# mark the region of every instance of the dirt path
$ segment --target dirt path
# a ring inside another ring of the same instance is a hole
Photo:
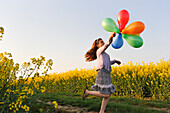
[[[70,105],[66,105],[62,106],[63,105],[59,105],[58,104],[57,109],[62,110],[69,112],[73,112],[76,113],[74,112],[79,113],[97,113],[99,112],[94,112],[92,111],[88,112],[88,109],[84,107],[85,108],[74,107]],[[53,104],[49,101],[50,102],[45,102],[41,100],[37,99],[35,100],[38,102],[42,102],[42,103],[51,105]]]
[[[83,107],[85,108],[75,107],[70,105],[66,105],[62,106],[63,105],[59,105],[58,104],[57,109],[60,110],[72,113],[97,113],[99,112],[89,111],[88,112],[88,108]],[[149,109],[162,110],[166,111],[168,113],[170,112],[170,109],[166,108],[160,108],[152,107],[148,107]],[[45,102],[41,100],[37,99],[35,100],[38,102],[42,102],[43,104],[47,104],[51,105],[53,104],[49,101],[50,102]],[[115,102],[113,101],[112,101],[110,102]],[[134,107],[136,107],[135,105]]]
[[[162,108],[152,107],[148,107],[146,108],[157,110],[163,110],[167,112],[168,113],[170,113],[170,109],[168,108]],[[117,102],[115,100],[111,100],[113,101],[109,101],[112,102]],[[137,107],[139,105],[134,105],[134,107]],[[121,102],[120,100],[119,103]]]
[[[166,108],[161,108],[153,107],[149,107],[149,109],[162,110],[167,111],[165,112],[170,113],[170,109]]]

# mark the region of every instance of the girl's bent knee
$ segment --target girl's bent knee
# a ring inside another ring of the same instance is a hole
[[[109,98],[111,95],[112,94],[109,94]]]
[[[107,94],[105,98],[109,98],[111,95],[110,93],[108,96]]]

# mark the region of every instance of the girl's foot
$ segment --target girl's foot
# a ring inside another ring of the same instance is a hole
[[[83,100],[85,100],[88,95],[87,92],[89,90],[85,89],[84,92],[83,96]]]

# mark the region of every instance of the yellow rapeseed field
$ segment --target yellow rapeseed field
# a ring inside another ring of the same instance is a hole
[[[79,69],[81,70],[76,69],[68,71],[63,73],[59,73],[47,74],[48,70],[52,69],[53,61],[50,59],[45,62],[45,57],[41,56],[38,58],[31,58],[31,61],[23,63],[20,68],[19,64],[13,62],[12,55],[6,52],[4,53],[0,53],[0,111],[3,112],[29,112],[31,104],[32,98],[31,98],[34,94],[48,92],[66,92],[83,93],[83,89],[87,88],[91,91],[91,87],[95,82],[97,73],[95,68],[91,69]],[[142,99],[147,98],[161,100],[169,100],[170,94],[170,58],[168,61],[164,61],[162,58],[159,63],[154,64],[151,62],[147,64],[144,63],[140,64],[141,63],[133,64],[132,62],[118,66],[112,66],[112,70],[111,74],[112,82],[115,86],[116,90],[113,96],[120,97],[118,96]],[[53,101],[54,107],[57,108],[58,103],[55,101]],[[41,73],[37,70],[44,69]]]
[[[153,64],[153,62],[146,64],[143,61],[141,65],[140,63],[134,64],[131,62],[124,64],[120,66],[112,66],[112,70],[111,74],[112,82],[115,85],[116,89],[115,93],[113,95],[118,97],[119,96],[136,98],[141,99],[146,98],[157,99],[161,99],[165,100],[169,99],[170,95],[170,58],[168,61],[164,61],[164,59],[161,59],[159,63]],[[93,69],[82,69],[78,70],[78,69],[67,71],[69,72],[61,73],[54,73],[44,77],[41,79],[44,79],[46,83],[46,88],[47,88],[49,92],[57,92],[62,91],[71,92],[82,93],[84,88],[86,88],[86,87],[91,90],[91,87],[95,82],[96,77],[97,73],[95,68]]]
[[[21,111],[19,112],[28,112],[30,111],[31,101],[33,100],[32,96],[35,94],[40,93],[42,93],[46,91],[46,88],[43,81],[45,80],[39,80],[39,74],[43,75],[47,75],[47,71],[50,69],[51,69],[52,64],[53,64],[51,59],[47,60],[46,64],[45,62],[44,64],[45,58],[46,57],[40,56],[40,58],[32,58],[30,62],[24,62],[20,68],[18,63],[14,64],[12,57],[11,59],[12,55],[10,53],[4,52],[6,53],[0,53],[0,112],[3,113],[15,112],[14,113]],[[45,64],[43,73],[39,73],[38,70]],[[54,107],[58,106],[56,102]],[[30,78],[31,74],[33,77]],[[16,76],[19,75],[19,77]],[[26,100],[27,98],[27,102]]]

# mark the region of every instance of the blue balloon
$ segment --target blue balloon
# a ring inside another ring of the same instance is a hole
[[[116,49],[118,49],[122,47],[123,46],[123,42],[122,35],[120,32],[117,37],[113,40],[112,47]]]

